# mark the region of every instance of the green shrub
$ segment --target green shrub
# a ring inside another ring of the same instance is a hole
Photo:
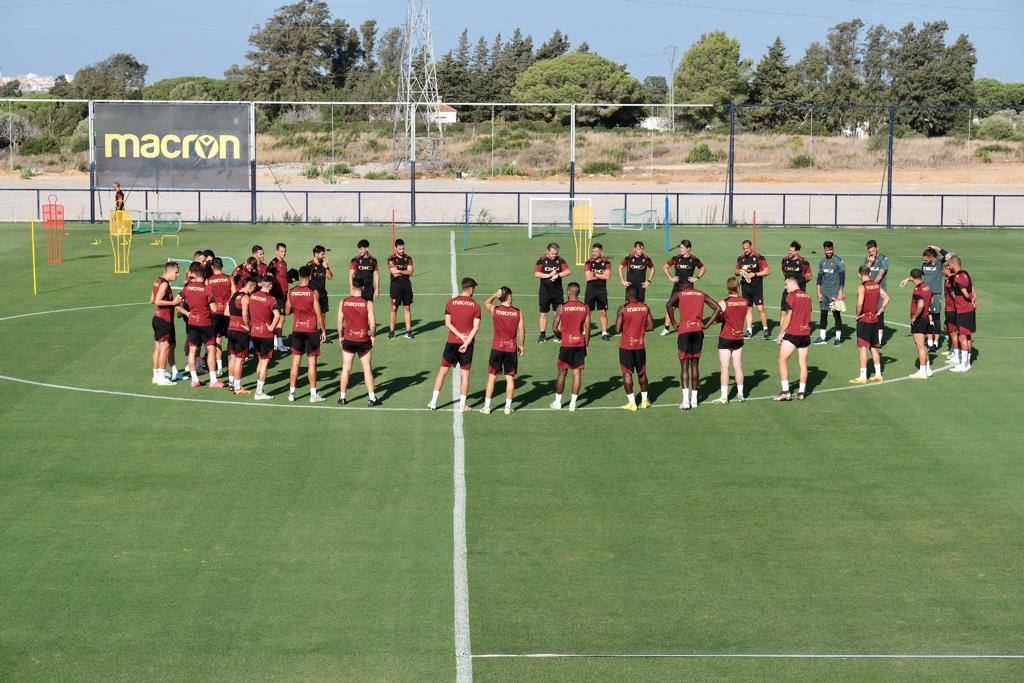
[[[320,177],[321,171],[320,166],[315,164],[311,164],[303,171],[303,175],[308,179],[314,179]]]
[[[87,162],[83,160],[79,160],[76,165],[76,170],[83,173],[88,172],[89,167]]]
[[[89,143],[87,138],[76,138],[78,137],[72,139],[71,152],[74,153],[80,153],[89,150]]]
[[[493,174],[496,176],[524,176],[525,174],[514,161],[510,163],[506,163],[496,164],[493,168]]]
[[[887,151],[888,147],[888,135],[887,134],[877,134],[869,136],[867,146],[870,151],[877,152]]]
[[[19,153],[26,155],[34,155],[56,153],[60,151],[60,144],[58,140],[51,136],[43,136],[30,139],[23,143],[19,149]]]
[[[371,138],[366,141],[365,145],[367,149],[372,152],[380,152],[386,149],[385,145],[375,139]]]
[[[587,174],[604,175],[610,175],[619,173],[622,169],[622,165],[614,161],[607,160],[603,161],[594,161],[586,163],[583,167],[583,173]]]
[[[363,178],[370,180],[396,180],[398,176],[393,173],[387,172],[372,171],[365,174]]]
[[[975,156],[980,156],[984,153],[1004,153],[1011,154],[1015,151],[1014,148],[1004,144],[996,143],[983,145],[976,149]]]
[[[999,115],[994,115],[983,120],[978,127],[977,133],[977,137],[982,139],[1001,140],[1006,140],[1014,138],[1015,132],[1013,122],[1007,118]]]
[[[814,166],[814,157],[807,154],[801,154],[791,159],[791,164],[793,168],[808,168]]]
[[[36,171],[29,167],[25,167],[20,169],[20,175],[21,179],[25,180],[29,180],[38,175]]]
[[[980,159],[982,163],[991,164],[992,160],[990,153],[986,151],[978,149],[974,155]]]
[[[691,149],[687,155],[686,159],[686,163],[709,163],[723,160],[727,155],[721,151],[714,151],[705,143],[700,143]]]

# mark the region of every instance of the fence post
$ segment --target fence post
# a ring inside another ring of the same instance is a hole
[[[95,223],[95,194],[96,190],[95,175],[95,152],[94,129],[94,109],[93,102],[89,100],[88,107],[89,147],[89,189],[90,211],[90,223]]]
[[[416,226],[416,156],[417,152],[416,145],[416,105],[414,102],[410,107],[409,117],[410,116],[411,127],[407,128],[410,132],[410,225]]]
[[[255,120],[255,103],[250,103],[250,136],[249,153],[250,159],[249,164],[250,180],[250,220],[251,224],[256,224],[257,220],[257,194],[256,171],[256,136],[257,134]]]
[[[887,161],[887,186],[886,205],[887,209],[886,228],[892,228],[892,179],[894,150],[895,106],[890,106],[888,113],[888,138]]]
[[[728,164],[728,224],[731,228],[734,224],[734,181],[735,149],[735,104],[730,104],[729,113],[729,141]]]

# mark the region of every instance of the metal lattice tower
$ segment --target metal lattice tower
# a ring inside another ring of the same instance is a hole
[[[427,0],[408,0],[405,27],[402,39],[402,57],[394,118],[394,141],[396,165],[400,166],[415,159],[431,170],[440,171],[443,165],[442,152],[442,133],[439,117],[440,98],[438,90],[429,8]]]

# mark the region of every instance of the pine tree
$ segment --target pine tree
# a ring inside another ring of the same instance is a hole
[[[788,56],[781,37],[777,37],[756,67],[751,80],[750,93],[750,103],[770,105],[797,102],[800,98],[794,83],[793,68],[788,62]],[[766,107],[746,110],[743,114],[745,124],[758,128],[775,128],[793,119],[797,114],[796,110],[784,108]]]
[[[461,66],[468,69],[470,65],[470,41],[468,27],[460,35],[456,50],[454,54],[455,61]]]
[[[560,29],[556,29],[551,37],[538,48],[536,55],[536,60],[551,59],[562,55],[568,52],[570,48],[570,43],[568,35],[563,34]]]

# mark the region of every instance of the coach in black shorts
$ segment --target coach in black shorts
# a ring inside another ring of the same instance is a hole
[[[568,263],[559,255],[560,247],[556,242],[548,243],[546,252],[536,262],[534,276],[540,280],[539,289],[539,331],[538,342],[543,343],[546,339],[546,329],[548,312],[556,310],[564,301],[562,280],[570,274]]]

